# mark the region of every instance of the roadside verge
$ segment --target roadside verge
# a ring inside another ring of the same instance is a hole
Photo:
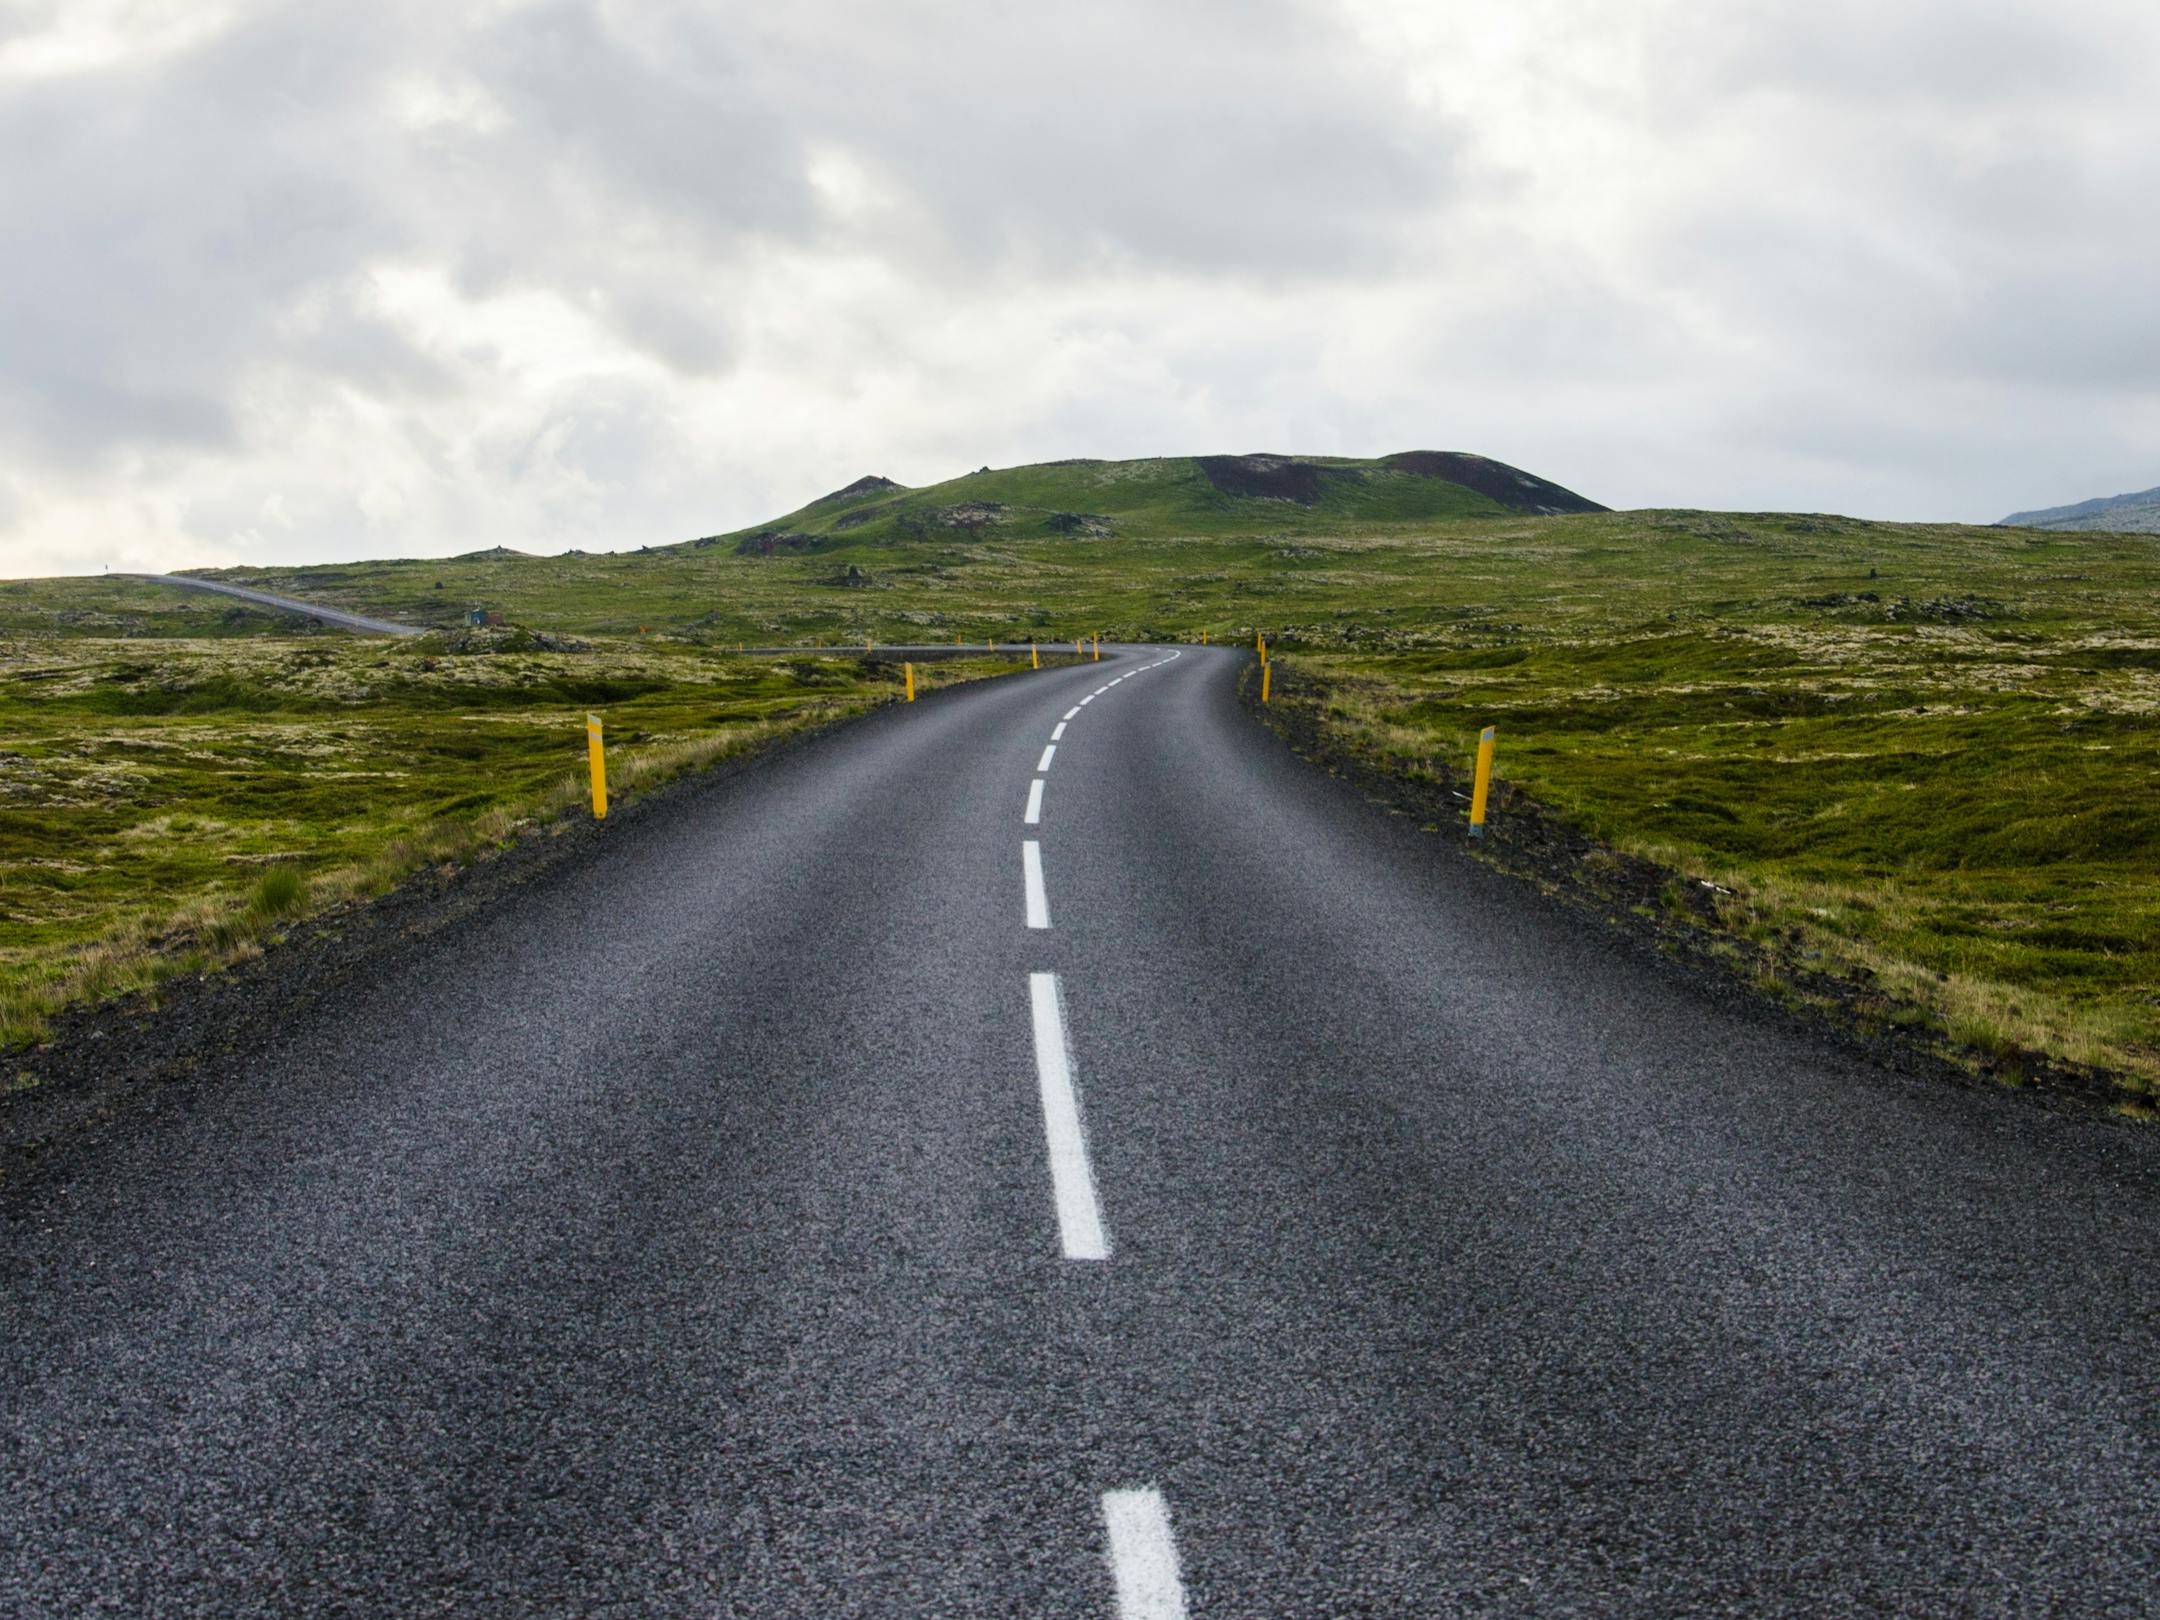
[[[327,874],[290,913],[267,916],[226,955],[200,967],[196,942],[173,947],[163,973],[146,986],[78,1001],[51,1014],[45,1039],[0,1051],[0,1180],[42,1154],[123,1127],[135,1104],[171,1083],[191,1081],[262,1042],[264,1029],[329,1002],[391,952],[456,926],[510,894],[631,835],[640,825],[801,747],[893,710],[889,699],[837,714],[819,707],[688,744],[667,744],[610,761],[611,804],[604,824],[585,807],[583,776],[570,774],[520,818],[486,817],[438,827],[436,836],[412,840],[397,866]],[[960,671],[954,686],[1019,670]]]
[[[1748,997],[1893,1068],[2101,1106],[2132,1118],[2154,1118],[2154,1098],[2137,1077],[2028,1050],[1990,1050],[1957,1041],[1930,1010],[1885,988],[1866,971],[1810,954],[1800,939],[1760,939],[1740,931],[1731,891],[1593,838],[1509,782],[1495,778],[1485,838],[1474,845],[1467,837],[1468,774],[1442,758],[1425,761],[1418,779],[1384,767],[1349,744],[1325,724],[1326,687],[1279,658],[1273,662],[1270,701],[1262,705],[1257,664],[1240,674],[1239,700],[1296,753],[1395,813],[1410,816],[1461,853],[1521,880],[1699,981]]]

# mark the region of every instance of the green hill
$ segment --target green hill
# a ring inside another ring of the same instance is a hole
[[[1488,458],[1457,452],[1415,451],[1372,460],[1256,454],[1117,461],[1072,460],[977,472],[917,490],[871,475],[770,523],[689,542],[677,549],[729,548],[746,555],[825,551],[850,545],[905,540],[1215,536],[1248,535],[1293,527],[1304,533],[1472,517],[1593,512],[1606,510],[1565,488]]]
[[[1382,779],[1431,793],[1412,810],[1443,826],[1481,727],[1498,726],[1503,777],[1490,860],[1541,848],[1609,914],[1650,918],[1675,948],[1697,928],[1758,987],[1877,1031],[1919,1030],[2008,1079],[2063,1062],[2121,1074],[2147,1109],[2160,1093],[2160,777],[2160,536],[1876,522],[1818,514],[1537,509],[1591,503],[1489,460],[1423,454],[1362,461],[1268,456],[1062,463],[977,473],[923,490],[866,478],[770,523],[688,544],[543,557],[492,545],[452,558],[225,571],[255,588],[445,631],[389,644],[319,634],[263,609],[130,577],[0,582],[0,764],[17,797],[0,805],[0,921],[40,918],[88,940],[105,905],[142,908],[158,897],[244,908],[261,862],[295,864],[322,893],[352,851],[471,849],[538,805],[576,806],[587,710],[605,708],[612,739],[662,760],[873,704],[894,691],[895,669],[811,649],[1196,639],[1276,649],[1271,716]],[[59,958],[19,926],[12,948],[0,925],[0,1042],[13,973],[34,1021]],[[112,979],[94,952],[69,984]],[[508,629],[468,631],[473,610],[501,614]]]

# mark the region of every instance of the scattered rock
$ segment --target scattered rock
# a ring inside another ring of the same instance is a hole
[[[1095,514],[1055,512],[1045,520],[1045,527],[1056,533],[1083,538],[1111,538],[1115,530],[1111,518]]]
[[[804,552],[816,549],[822,542],[821,537],[810,534],[767,530],[743,538],[735,547],[736,555],[758,555],[769,556],[784,552]]]
[[[834,520],[833,529],[839,530],[857,527],[891,514],[895,508],[893,503],[880,503],[843,514]]]
[[[917,535],[940,529],[975,533],[1001,522],[1005,509],[1001,503],[970,501],[947,506],[914,510],[902,513],[898,521],[903,529]]]
[[[1829,608],[1852,607],[1867,604],[1880,604],[1881,598],[1878,593],[1870,591],[1858,593],[1832,593],[1797,599],[1797,605],[1814,608]]]
[[[867,475],[846,486],[820,498],[811,504],[824,504],[855,499],[870,494],[901,490],[906,487],[890,479],[877,475]]]
[[[1939,621],[1967,621],[1992,619],[2004,616],[2007,610],[2002,602],[1966,595],[1954,597],[1928,599],[1912,605],[1912,610],[1917,616]]]
[[[1789,531],[1796,534],[1844,534],[1855,530],[1872,529],[1878,526],[1873,521],[1820,513],[1790,514],[1786,525]]]
[[[482,656],[528,652],[583,653],[591,651],[591,644],[573,637],[515,626],[465,627],[444,636],[443,649],[447,653]],[[419,667],[432,668],[432,661],[423,659]]]

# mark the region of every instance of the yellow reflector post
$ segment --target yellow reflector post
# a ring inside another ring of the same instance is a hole
[[[607,814],[607,795],[603,724],[602,718],[596,713],[589,713],[587,718],[588,752],[593,812],[596,819],[604,819]]]
[[[1470,837],[1481,840],[1484,835],[1490,779],[1495,743],[1495,727],[1487,726],[1481,732],[1476,758],[1474,784],[1470,815]]]

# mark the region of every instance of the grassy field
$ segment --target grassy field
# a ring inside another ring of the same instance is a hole
[[[585,810],[584,713],[599,708],[607,715],[611,787],[617,798],[805,727],[856,713],[900,694],[900,667],[853,658],[745,659],[685,642],[594,643],[575,651],[539,650],[525,634],[498,633],[394,643],[335,635],[115,640],[81,635],[0,642],[0,1049],[39,1036],[59,1008],[216,967],[252,953],[296,916],[388,888],[426,864],[471,859]],[[919,664],[919,689],[1013,669],[1009,658]]]
[[[1616,628],[1605,635],[1462,632],[1449,644],[1408,653],[1295,655],[1284,663],[1308,679],[1288,684],[1342,747],[1385,772],[1459,780],[1468,772],[1479,724],[1496,725],[1509,782],[1600,841],[1717,888],[1720,922],[1794,972],[1842,974],[1883,992],[1953,1045],[1990,1056],[2010,1076],[2035,1055],[2118,1071],[2148,1100],[2160,1090],[2160,623],[2051,613],[2030,599],[1983,622],[1877,620],[1829,609],[1812,622],[1723,612],[1710,624]],[[1795,986],[1772,964],[1762,988],[1784,996]]]
[[[1497,722],[1509,781],[1599,840],[1728,889],[1721,921],[1736,936],[1778,940],[1816,969],[1864,977],[1948,1039],[2004,1059],[2031,1052],[2111,1069],[2148,1099],[2160,1086],[2160,741],[2160,537],[1868,522],[1813,515],[1668,512],[1528,514],[1394,463],[1329,463],[1341,476],[1260,471],[1289,494],[1227,492],[1193,460],[987,470],[929,491],[863,488],[734,535],[610,555],[535,558],[509,554],[228,574],[236,580],[418,624],[449,625],[477,606],[545,631],[609,638],[622,660],[718,681],[733,645],[1104,637],[1244,641],[1265,628],[1332,740],[1382,768],[1413,777],[1466,762],[1476,726]],[[113,660],[178,635],[208,663],[248,657],[246,635],[274,617],[130,580],[0,585],[0,639],[52,659],[93,633]],[[99,722],[95,707],[45,711],[12,679],[7,712],[48,713],[47,746]],[[679,699],[670,683],[627,702],[717,708],[719,688],[691,683]],[[336,666],[392,669],[404,651],[345,647]],[[274,729],[284,712],[237,696],[230,714]],[[454,767],[436,797],[457,799]]]

